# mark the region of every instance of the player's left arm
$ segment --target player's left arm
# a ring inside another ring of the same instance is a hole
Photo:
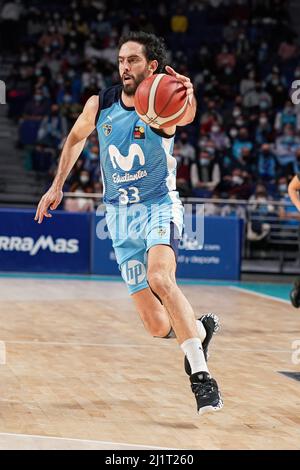
[[[168,73],[173,76],[185,86],[187,91],[188,101],[187,107],[185,112],[181,120],[177,124],[177,126],[184,126],[191,123],[194,119],[196,114],[197,103],[194,94],[194,90],[193,85],[189,77],[179,74],[171,67],[167,65],[165,68]],[[176,126],[172,127],[175,133]],[[168,129],[163,130],[169,130]]]
[[[298,175],[296,175],[291,181],[289,184],[288,189],[288,193],[292,203],[293,203],[300,213],[300,202],[298,193],[300,190],[300,183]]]

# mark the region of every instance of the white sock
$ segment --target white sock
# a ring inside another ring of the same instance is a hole
[[[202,348],[202,344],[200,338],[190,338],[183,342],[180,346],[187,358],[191,367],[192,374],[203,371],[209,372],[207,366]]]
[[[204,327],[202,322],[200,320],[196,320],[196,323],[199,336],[202,343],[203,343],[204,340],[206,336],[206,332],[205,327]]]

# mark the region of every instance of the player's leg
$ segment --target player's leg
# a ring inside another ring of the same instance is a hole
[[[144,288],[131,296],[136,308],[147,331],[154,337],[166,339],[172,339],[176,337],[175,333],[171,325],[168,314],[158,297],[154,295],[150,288]],[[203,350],[206,362],[208,358],[208,348],[213,335],[219,328],[219,320],[216,314],[210,313],[202,315],[196,322],[197,329],[199,337],[202,343]],[[191,375],[191,368],[187,357],[185,357],[185,370],[187,375]]]
[[[170,246],[164,245],[156,245],[149,248],[148,259],[148,269],[147,274],[149,285],[162,301],[169,315],[170,321],[175,332],[178,341],[184,353],[187,357],[192,371],[190,378],[192,390],[195,395],[199,414],[211,410],[217,410],[221,408],[223,404],[218,388],[217,384],[214,379],[210,376],[198,332],[194,313],[190,304],[182,292],[177,285],[175,276],[176,266],[176,260],[174,252]]]
[[[168,314],[164,307],[151,291],[149,287],[134,293],[131,297],[133,301],[146,330],[154,337],[166,338],[170,336],[170,331],[172,330]]]

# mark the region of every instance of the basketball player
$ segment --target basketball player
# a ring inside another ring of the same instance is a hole
[[[211,313],[196,321],[192,307],[177,285],[175,277],[177,246],[183,227],[183,207],[176,191],[176,164],[172,152],[176,126],[157,130],[145,124],[134,110],[134,95],[139,83],[154,73],[161,73],[166,63],[166,50],[162,40],[151,34],[135,32],[121,38],[119,48],[119,71],[122,84],[101,91],[99,96],[91,96],[67,138],[61,157],[57,173],[52,185],[38,205],[35,220],[41,223],[44,217],[52,217],[48,210],[57,208],[63,198],[62,187],[69,173],[82,151],[88,136],[97,128],[100,146],[100,163],[102,171],[106,209],[106,219],[119,267],[145,328],[155,337],[176,337],[185,355],[185,369],[190,376],[191,388],[196,398],[198,413],[218,410],[224,405],[216,382],[210,375],[206,361],[208,344],[219,323]],[[175,72],[169,65],[164,69],[184,85],[189,99],[189,105],[179,125],[183,126],[192,122],[196,112],[196,104],[190,79]],[[115,229],[127,223],[131,217],[140,238],[133,238],[129,231],[121,234]],[[135,205],[139,208],[134,215]]]
[[[289,184],[288,189],[289,196],[291,201],[298,210],[300,213],[300,205],[299,194],[298,194],[300,190],[300,174],[296,174],[293,178]],[[300,278],[299,278],[295,280],[293,288],[290,293],[290,297],[292,305],[296,308],[300,308]]]

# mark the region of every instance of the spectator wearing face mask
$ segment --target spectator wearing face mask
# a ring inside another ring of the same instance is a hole
[[[261,147],[261,149],[258,155],[258,175],[260,179],[267,182],[271,182],[275,181],[276,176],[277,172],[277,162],[274,154],[271,148],[270,144],[265,143]]]
[[[235,55],[231,52],[230,52],[228,47],[227,45],[223,45],[219,54],[217,55],[216,60],[216,64],[217,68],[222,69],[226,69],[224,68],[228,67],[231,69],[235,68],[236,62]]]
[[[230,147],[230,140],[228,137],[218,124],[213,124],[211,128],[211,130],[209,134],[210,139],[213,143],[215,148],[218,150],[222,150]]]
[[[250,241],[260,241],[266,239],[269,234],[271,230],[271,225],[268,223],[266,223],[267,219],[274,216],[275,208],[272,204],[272,198],[268,195],[266,187],[262,184],[258,183],[256,187],[255,192],[249,199],[248,213],[247,232],[247,239]]]
[[[250,196],[249,201],[249,211],[258,213],[256,214],[267,216],[265,215],[271,214],[275,212],[275,208],[272,204],[272,198],[268,193],[265,184],[257,183],[254,194]]]
[[[274,125],[276,131],[281,132],[287,124],[288,124],[299,130],[300,128],[300,121],[299,116],[296,112],[296,108],[295,108],[290,100],[286,100],[285,107],[281,111],[277,112]]]
[[[64,210],[71,212],[86,212],[93,211],[94,207],[93,199],[89,198],[75,197],[77,198],[66,198],[65,203]],[[89,172],[85,170],[81,170],[79,174],[78,180],[74,182],[69,191],[79,195],[93,192],[93,184]]]
[[[272,98],[270,94],[265,90],[264,91],[263,86],[261,82],[256,82],[256,84],[255,89],[251,90],[250,90],[246,93],[245,94],[243,100],[243,106],[249,110],[255,108],[259,109],[264,110],[271,108],[272,104]]]
[[[59,32],[58,34],[57,28],[53,25],[51,25],[48,29],[42,36],[38,42],[38,45],[43,49],[47,47],[52,49],[53,50],[58,50],[63,48],[64,46],[64,38]]]
[[[251,142],[247,128],[243,127],[239,131],[238,137],[234,139],[232,149],[233,156],[238,160],[241,156],[242,148],[249,148],[251,151],[253,148],[253,143]]]
[[[97,170],[99,166],[99,154],[100,156],[98,144],[95,145],[90,147],[86,146],[82,154],[83,154],[84,160],[84,169],[88,171],[91,176],[91,177],[94,181],[94,175]]]
[[[268,141],[269,141],[272,131],[272,127],[268,117],[267,113],[263,112],[261,112],[259,116],[258,123],[255,130],[255,139],[256,143],[261,145],[262,144]]]
[[[41,121],[44,117],[44,116],[48,114],[50,110],[50,101],[44,97],[43,93],[40,89],[36,89],[35,93],[32,99],[25,105],[23,120],[32,120]]]
[[[183,157],[187,158],[191,161],[195,161],[196,156],[196,152],[194,146],[190,144],[188,139],[188,135],[186,132],[182,132],[180,135],[179,141],[178,141],[180,145],[180,153]]]
[[[282,168],[285,172],[290,171],[291,175],[293,171],[293,165],[295,164],[296,156],[296,152],[300,145],[300,140],[295,134],[294,128],[289,124],[285,124],[283,135],[276,139],[275,148],[275,152],[279,163]],[[285,168],[289,165],[290,168]]]
[[[67,134],[67,122],[65,117],[61,113],[58,105],[55,104],[51,106],[51,113],[42,120],[41,125],[39,129],[37,138],[40,143],[48,147],[53,148],[57,148],[65,135]]]
[[[215,188],[215,190],[219,192],[223,197],[230,197],[235,196],[239,199],[248,199],[252,191],[252,186],[250,178],[248,173],[242,171],[240,168],[234,167],[231,172],[232,173],[223,177],[223,178]]]
[[[250,91],[255,89],[256,83],[256,74],[254,70],[250,70],[247,75],[247,77],[243,78],[240,83],[240,94],[243,96]]]
[[[236,164],[242,171],[248,173],[252,175],[256,175],[257,169],[257,164],[255,160],[252,152],[250,148],[248,147],[242,147],[241,150],[240,155]]]
[[[222,125],[223,120],[221,115],[218,111],[216,106],[216,102],[210,99],[207,103],[207,110],[201,115],[200,122],[200,132],[205,134],[206,133],[210,132],[212,125],[217,124]]]

